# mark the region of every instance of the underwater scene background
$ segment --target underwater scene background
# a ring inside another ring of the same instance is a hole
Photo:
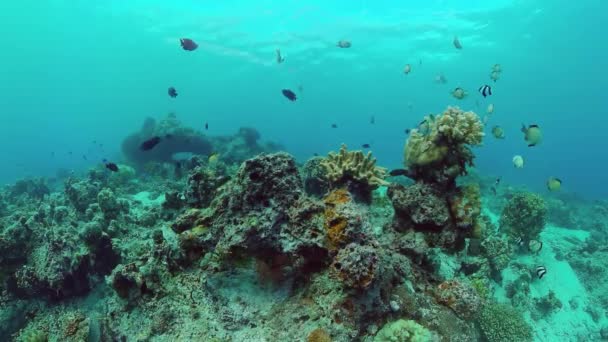
[[[602,27],[608,16],[608,3],[598,0],[341,1],[50,1],[25,0],[0,3],[0,98],[2,104],[0,190],[0,341],[608,341],[608,206],[605,91],[608,48]]]

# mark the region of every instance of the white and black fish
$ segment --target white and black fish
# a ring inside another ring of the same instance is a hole
[[[484,98],[489,95],[492,95],[492,90],[491,86],[487,85],[484,85],[479,88],[479,92],[483,95]]]
[[[517,237],[515,240],[516,245],[519,245],[520,246],[524,244],[524,241],[522,237]]]
[[[543,277],[547,272],[546,268],[543,266],[537,266],[536,269],[536,273],[539,279],[542,279]]]

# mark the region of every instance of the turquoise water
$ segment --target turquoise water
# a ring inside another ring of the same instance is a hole
[[[399,334],[418,335],[418,341],[599,341],[608,339],[608,166],[606,92],[608,3],[602,0],[321,1],[43,0],[0,1],[0,341],[411,341]],[[385,172],[404,167],[405,131],[418,127],[425,115],[481,126],[477,117],[445,109],[456,105],[486,121],[483,143],[472,148],[476,168],[467,177],[455,177],[471,159],[469,145],[477,145],[475,130],[462,141],[453,131],[410,134],[409,169],[389,178]],[[532,147],[524,140],[521,125],[538,125],[544,134],[542,144]],[[175,161],[161,155],[198,144],[200,155]],[[195,51],[183,51],[179,38],[191,38],[199,45]],[[560,192],[546,189],[549,176],[563,180]],[[139,145],[153,135],[162,142],[144,151]],[[277,142],[289,155],[256,140],[256,129],[264,142]],[[499,63],[503,72],[495,83],[490,78],[492,67]],[[139,132],[146,118],[153,117],[158,125]],[[504,128],[505,140],[492,137],[493,126]],[[477,89],[488,84],[494,93],[485,99]],[[469,95],[460,101],[451,92],[462,87]],[[512,156],[522,155],[524,168],[514,168]],[[291,102],[280,91],[290,89],[298,96]],[[378,163],[364,159],[367,144]],[[352,42],[349,48],[338,48],[339,40]],[[176,87],[177,97],[168,97],[167,88]],[[276,50],[286,59],[277,64]]]
[[[120,139],[138,128],[145,116],[161,117],[172,110],[187,124],[199,128],[208,120],[211,134],[228,134],[245,125],[258,128],[264,138],[279,141],[300,160],[336,149],[342,141],[353,148],[368,142],[382,165],[400,167],[406,128],[415,126],[423,114],[441,112],[448,104],[483,113],[490,102],[497,108],[488,126],[502,125],[508,138],[499,142],[488,135],[476,161],[480,172],[541,191],[548,176],[560,176],[567,191],[593,198],[606,197],[608,154],[602,152],[605,147],[605,104],[607,49],[601,28],[608,8],[602,1],[431,1],[331,1],[227,1],[211,4],[198,1],[106,1],[6,1],[1,4],[0,66],[3,122],[0,128],[0,147],[3,158],[0,180],[7,183],[25,175],[53,175],[57,168],[84,169],[103,158],[120,158]],[[521,123],[541,125],[546,140],[537,148],[527,148],[519,130]],[[503,68],[501,79],[494,85],[494,95],[483,100],[476,88],[489,82],[489,69],[498,62]],[[179,49],[178,38],[189,37],[200,43],[199,49],[191,53]],[[280,95],[282,87],[296,90],[300,84],[303,90],[295,104]],[[463,101],[454,100],[448,92],[460,85],[471,94]],[[512,155],[523,154],[527,166],[522,170],[512,169]],[[352,49],[337,49],[334,44],[342,38],[352,41]],[[274,50],[279,47],[287,60],[282,64],[275,63]],[[180,94],[176,100],[165,95],[168,86],[175,86]],[[433,78],[442,72],[449,82],[444,85],[434,84]],[[452,44],[453,36],[458,36],[465,48],[457,51]],[[91,144],[92,139],[104,143],[103,153]],[[409,62],[413,71],[407,77],[401,71]],[[373,114],[377,121],[373,127],[368,122]]]

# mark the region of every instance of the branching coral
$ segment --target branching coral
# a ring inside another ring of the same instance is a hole
[[[515,309],[507,305],[494,303],[488,303],[481,311],[478,319],[482,332],[487,341],[492,342],[506,342],[517,341],[519,342],[532,341],[532,330],[528,323],[524,320],[522,314]]]
[[[420,128],[412,130],[406,144],[404,152],[405,165],[413,179],[424,180],[434,183],[439,183],[453,187],[455,178],[460,175],[466,174],[466,165],[472,165],[474,157],[469,146],[476,146],[481,144],[484,135],[482,122],[474,112],[465,112],[456,107],[448,107],[438,118],[432,115],[426,116]]]
[[[384,179],[386,176],[386,169],[376,166],[376,159],[372,157],[371,151],[365,156],[362,151],[347,151],[347,147],[344,143],[338,153],[331,152],[320,164],[326,169],[326,177],[333,187],[339,187],[347,185],[352,182],[356,183],[356,187],[362,188],[363,192],[368,193],[380,186],[389,184]]]
[[[530,193],[520,193],[513,196],[502,211],[500,222],[501,229],[514,238],[521,238],[526,241],[535,240],[539,238],[540,233],[545,226],[547,210],[544,200],[538,195]]]

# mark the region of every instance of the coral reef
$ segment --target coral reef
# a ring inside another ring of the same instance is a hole
[[[432,115],[427,116],[423,122],[423,126],[411,131],[405,147],[404,154],[405,164],[409,171],[409,176],[414,179],[441,185],[447,188],[454,187],[456,176],[467,174],[466,167],[472,165],[474,156],[469,146],[476,146],[481,144],[484,135],[482,122],[474,112],[465,112],[456,107],[448,107],[442,114],[436,117]]]
[[[346,187],[358,198],[367,202],[371,201],[371,191],[375,189],[379,186],[388,184],[384,179],[386,176],[386,169],[376,166],[376,160],[372,156],[370,151],[366,156],[362,151],[347,151],[347,147],[343,144],[338,153],[331,152],[320,164],[326,169],[325,177],[333,188]]]
[[[500,219],[500,229],[505,232],[514,239],[519,238],[523,239],[524,241],[537,240],[546,223],[546,215],[547,211],[544,200],[538,195],[530,193],[519,193],[514,195],[503,209]]]

